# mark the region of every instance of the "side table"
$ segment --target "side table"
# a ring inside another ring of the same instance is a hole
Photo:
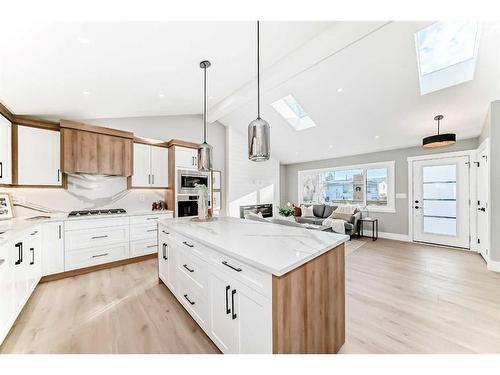
[[[365,219],[359,219],[359,223],[358,238],[362,236],[364,236],[364,223],[371,223],[372,225],[372,241],[376,241],[378,239],[379,225],[378,219],[367,218]]]

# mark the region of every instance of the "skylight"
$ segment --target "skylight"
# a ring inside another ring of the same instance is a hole
[[[274,108],[294,129],[298,131],[317,126],[294,97],[290,94],[278,100],[271,104]]]
[[[450,21],[442,21],[433,24],[419,31],[415,35],[415,40],[419,71],[421,91],[422,95],[428,93],[469,81],[473,79],[479,39],[479,26],[477,22]]]

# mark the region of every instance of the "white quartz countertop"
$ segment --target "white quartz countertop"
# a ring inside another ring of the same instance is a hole
[[[146,210],[141,210],[139,211],[133,211],[122,214],[109,214],[82,216],[76,216],[68,217],[68,212],[48,213],[35,213],[31,216],[0,221],[0,247],[5,242],[16,237],[21,234],[32,229],[41,223],[59,221],[63,221],[84,220],[135,216],[152,215],[171,214],[174,212],[170,210],[160,210],[156,211]]]
[[[345,235],[295,227],[226,217],[222,217],[210,222],[195,222],[185,219],[164,219],[159,221],[160,225],[165,225],[169,230],[185,236],[204,245],[250,265],[265,272],[280,276],[302,265],[333,248],[347,241],[349,237]]]

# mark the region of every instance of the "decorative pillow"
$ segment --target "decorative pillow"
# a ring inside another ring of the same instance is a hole
[[[315,217],[322,218],[324,213],[325,207],[325,205],[321,204],[319,205],[313,205],[313,214]]]
[[[294,214],[292,214],[296,217],[300,217],[302,214],[301,208],[294,205],[293,208]]]
[[[313,206],[309,206],[309,207],[302,205],[301,206],[301,216],[304,217],[313,217],[314,215],[313,210]]]
[[[327,218],[330,217],[333,212],[337,207],[338,206],[325,205],[324,213],[323,214],[323,218]]]
[[[350,220],[352,216],[353,215],[349,214],[341,213],[334,211],[330,217],[330,218],[337,219],[341,219],[346,221],[350,221]]]

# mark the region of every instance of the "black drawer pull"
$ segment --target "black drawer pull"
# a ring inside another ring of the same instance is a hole
[[[187,294],[184,294],[184,298],[192,305],[195,305],[195,302],[190,300],[191,299],[189,299]]]
[[[165,243],[162,244],[163,258],[164,260],[168,260],[167,253],[167,246],[169,246]]]
[[[30,234],[30,235],[34,235],[38,233],[38,231],[35,231]]]
[[[96,258],[106,256],[110,254],[108,253],[102,253],[104,254],[93,255],[92,258]]]
[[[190,272],[193,273],[194,271],[194,269],[190,269],[187,265],[188,264],[185,264],[182,266]]]
[[[34,248],[30,248],[30,250],[32,253],[32,259],[30,263],[28,264],[33,265],[34,265],[35,261],[35,258],[34,253],[35,249]]]
[[[92,239],[101,239],[106,238],[109,236],[107,235],[102,235],[100,236],[96,236],[90,238]]]
[[[148,218],[146,219],[148,220],[158,220],[158,217],[150,217]]]
[[[16,247],[18,248],[18,260],[16,260],[15,265],[18,265],[22,263],[23,259],[23,246],[22,242],[18,242],[20,243],[16,243],[15,246]]]
[[[236,289],[235,289],[233,290],[232,291],[231,297],[232,301],[232,320],[235,320],[237,318],[237,314],[235,313],[234,302],[234,297],[236,293]]]
[[[170,233],[164,230],[162,230],[163,233],[169,235]]]
[[[241,272],[242,270],[241,268],[237,268],[231,265],[225,261],[222,261],[222,264],[236,271],[237,272]]]
[[[185,241],[183,241],[183,244],[191,248],[195,247],[194,246],[194,245],[189,243]]]
[[[149,229],[151,230],[147,230],[147,232],[155,232],[158,230],[156,229]]]
[[[228,294],[229,289],[230,291],[230,285],[229,285],[227,286],[226,287],[226,314],[230,314],[231,313],[231,309],[229,309]]]
[[[155,245],[148,245],[147,248],[152,248],[157,247],[156,243]]]

